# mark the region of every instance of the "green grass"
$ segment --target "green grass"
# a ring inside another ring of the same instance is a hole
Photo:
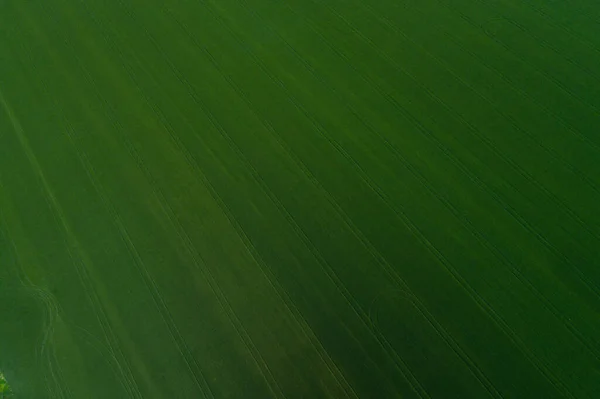
[[[0,398],[4,399],[5,398],[9,398],[11,395],[11,389],[2,373],[0,373]]]
[[[452,398],[595,398],[600,396],[600,90],[599,6],[593,1],[440,0],[367,2],[355,0],[174,0],[145,2],[138,0],[0,1],[0,366],[16,398],[265,398],[269,397]]]

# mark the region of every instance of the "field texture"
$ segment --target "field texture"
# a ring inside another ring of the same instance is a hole
[[[16,398],[515,398],[600,398],[600,4],[595,0],[0,0],[0,370]]]

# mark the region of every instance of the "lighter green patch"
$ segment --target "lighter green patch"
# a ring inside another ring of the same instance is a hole
[[[12,392],[10,387],[6,381],[5,377],[4,377],[3,373],[0,372],[0,399],[10,398]]]

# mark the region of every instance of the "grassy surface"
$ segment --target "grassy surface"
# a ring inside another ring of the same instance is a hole
[[[17,398],[181,398],[354,397],[369,398],[600,397],[600,62],[599,7],[595,1],[487,0],[360,1],[356,0],[146,0],[30,0],[0,2],[0,367]]]

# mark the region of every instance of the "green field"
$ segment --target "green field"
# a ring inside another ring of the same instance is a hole
[[[0,0],[0,370],[15,398],[444,398],[600,398],[600,3],[596,0],[149,0]]]

